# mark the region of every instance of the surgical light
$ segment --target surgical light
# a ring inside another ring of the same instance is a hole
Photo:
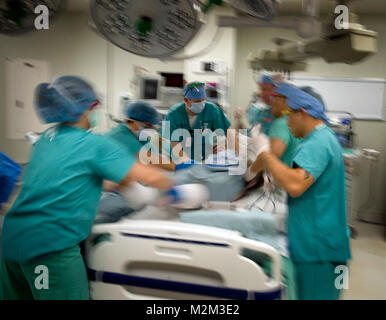
[[[98,30],[106,39],[124,50],[140,56],[161,58],[170,56],[182,50],[190,41],[198,31],[202,23],[199,20],[199,7],[193,5],[192,1],[186,0],[106,0],[93,0],[91,3],[91,14],[96,27]]]
[[[276,13],[278,5],[278,0],[227,0],[226,2],[228,3],[236,9],[243,12],[248,15],[255,18],[266,20],[272,20]]]

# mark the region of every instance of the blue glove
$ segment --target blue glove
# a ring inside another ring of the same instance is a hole
[[[180,193],[176,188],[172,187],[169,191],[166,192],[166,195],[169,197],[171,197],[171,203],[179,203],[177,202],[181,201],[181,197]]]
[[[175,167],[175,169],[176,171],[186,169],[196,164],[197,163],[193,160],[191,160],[191,161],[183,163],[177,164]]]

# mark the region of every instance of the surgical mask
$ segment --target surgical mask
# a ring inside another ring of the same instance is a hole
[[[205,101],[201,102],[191,103],[191,105],[189,109],[191,111],[194,113],[199,114],[205,107]]]
[[[144,129],[138,129],[140,130],[134,130],[133,133],[139,140],[139,138],[143,130],[146,130]]]
[[[99,123],[98,112],[97,110],[92,110],[94,111],[89,112],[88,117],[88,121],[90,125],[90,129],[92,129],[98,126]]]

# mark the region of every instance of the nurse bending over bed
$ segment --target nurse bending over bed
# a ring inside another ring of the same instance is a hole
[[[167,191],[173,186],[173,181],[157,168],[139,163],[133,154],[126,151],[111,138],[94,134],[89,131],[94,119],[93,115],[98,104],[98,98],[93,88],[85,80],[71,76],[63,76],[50,83],[42,83],[36,89],[36,109],[44,123],[57,123],[44,132],[33,148],[23,182],[21,191],[10,211],[5,215],[2,240],[2,255],[0,269],[0,299],[89,299],[87,274],[78,244],[88,236],[94,219],[102,189],[103,180],[108,180],[121,185],[136,181]],[[48,279],[43,288],[35,285],[39,274],[34,272],[42,265],[48,272]]]

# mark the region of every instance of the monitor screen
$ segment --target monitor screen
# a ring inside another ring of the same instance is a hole
[[[184,88],[183,75],[182,73],[162,73],[161,71],[160,75],[165,78],[165,87],[173,87]]]
[[[159,81],[155,79],[145,79],[144,82],[144,86],[143,97],[141,98],[148,100],[157,100],[158,98],[158,89]]]
[[[215,90],[207,90],[206,93],[207,97],[212,98],[218,98],[218,92]]]
[[[204,61],[203,66],[204,71],[215,71],[214,63],[210,62],[205,62]]]

